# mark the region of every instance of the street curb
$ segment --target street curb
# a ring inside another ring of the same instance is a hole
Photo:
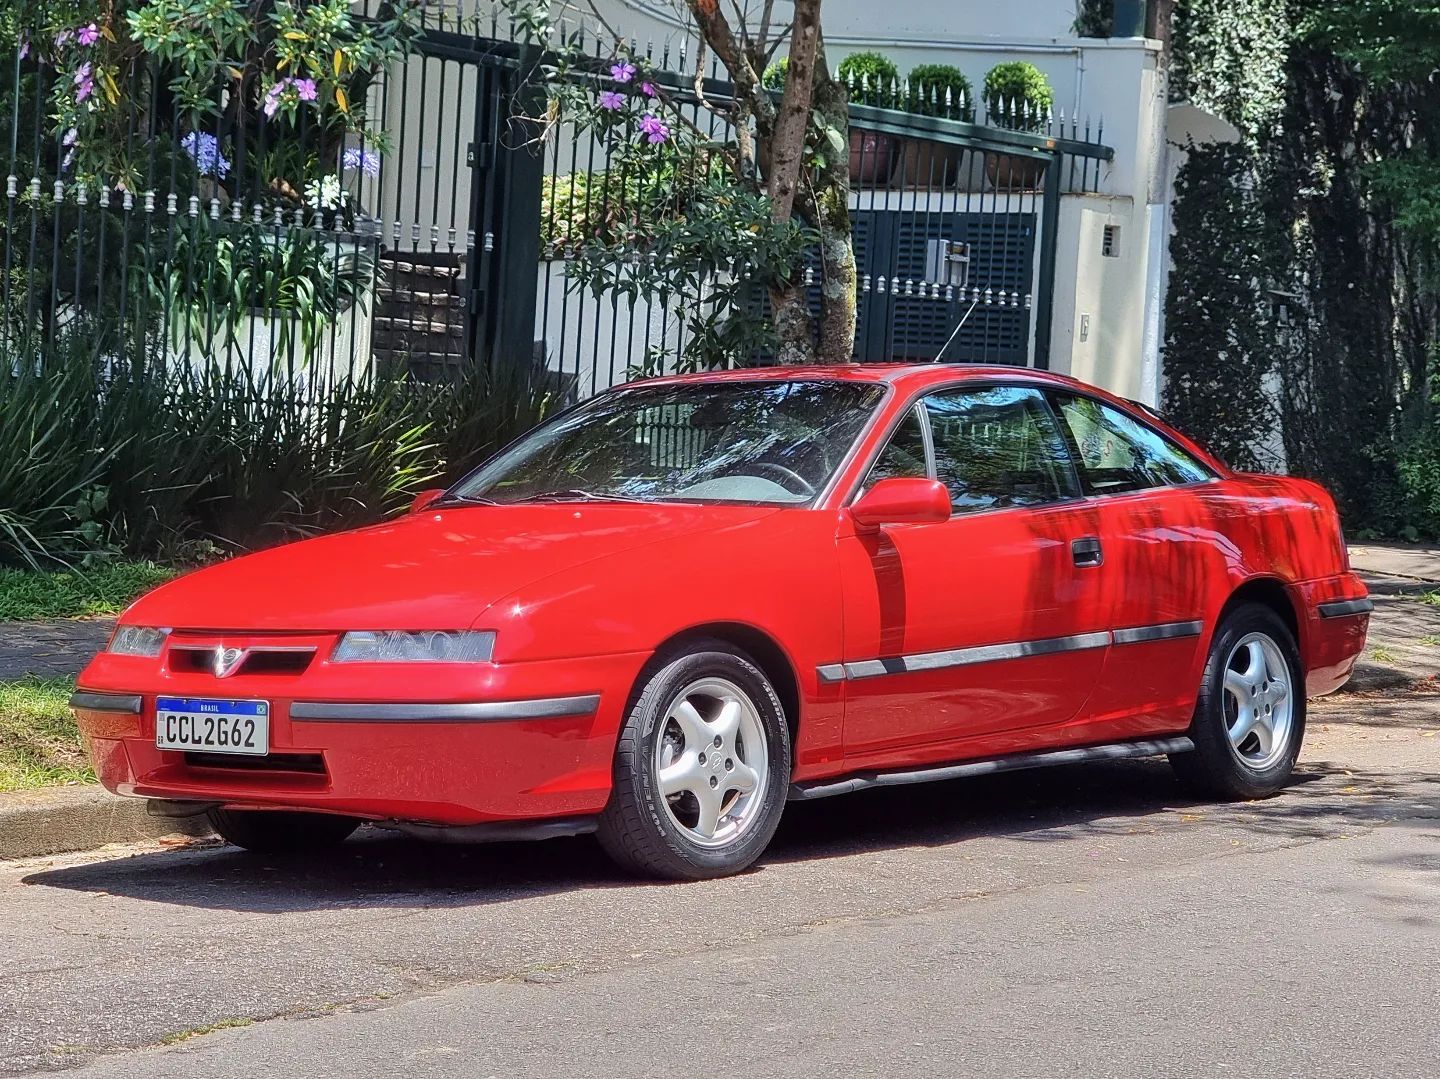
[[[116,797],[97,785],[88,784],[0,794],[0,860],[6,860],[89,850],[109,844],[143,841],[171,835],[204,836],[212,833],[204,817],[177,819],[149,815],[145,799]]]

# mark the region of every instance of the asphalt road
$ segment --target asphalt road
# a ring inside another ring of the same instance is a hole
[[[219,850],[132,849],[0,866],[0,1075],[69,1067],[92,1077],[417,1076],[881,1075],[1088,1076],[1436,1076],[1440,1062],[1440,695],[1395,702],[1348,697],[1317,709],[1297,783],[1267,803],[1211,807],[1185,801],[1162,762],[1128,762],[869,793],[790,807],[773,855],[742,878],[694,885],[640,885],[617,876],[587,840],[458,849],[383,837],[356,840],[328,856],[288,863]]]

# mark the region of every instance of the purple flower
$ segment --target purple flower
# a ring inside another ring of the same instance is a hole
[[[68,171],[74,161],[75,155],[75,151],[73,148],[68,151],[61,163],[61,167],[62,171]]]
[[[92,64],[87,61],[80,66],[75,72],[73,78],[74,84],[78,86],[84,82],[89,81],[92,75]]]
[[[267,92],[262,107],[266,118],[273,118],[279,106],[281,96],[289,82],[289,79],[283,79],[271,86]]]
[[[78,139],[78,130],[72,127],[65,134],[62,140],[62,145],[67,148],[73,147]]]
[[[30,42],[27,34],[22,34],[19,43],[19,59],[23,60],[28,57],[30,50]]]
[[[302,80],[291,80],[296,89],[298,96],[301,101],[315,101],[317,98],[317,90],[316,83],[311,79],[307,78]]]
[[[98,41],[100,36],[97,25],[93,22],[81,28],[76,31],[76,39],[80,45],[87,47],[92,46]]]
[[[622,60],[611,66],[610,73],[615,82],[620,83],[627,83],[631,81],[635,75],[637,70],[635,66],[626,61]]]
[[[640,84],[640,90],[645,96],[653,98],[657,96],[657,91],[655,87],[651,82],[645,81]]]
[[[53,43],[57,49],[63,47],[68,44],[74,33],[69,30],[61,30],[54,35]]]
[[[648,139],[649,143],[656,144],[665,142],[668,138],[670,133],[669,129],[662,121],[652,114],[645,114],[639,124],[640,130]]]
[[[83,103],[90,97],[93,92],[94,87],[93,80],[87,79],[78,85],[75,95],[75,99],[77,104]]]
[[[601,108],[608,110],[618,110],[624,107],[625,98],[623,94],[613,91],[605,91],[600,94],[599,101]]]
[[[231,168],[231,162],[221,153],[216,136],[206,132],[190,132],[180,142],[181,148],[192,158],[200,175],[213,175],[221,179],[227,176]]]
[[[347,171],[363,171],[367,176],[376,177],[380,171],[381,157],[380,153],[357,147],[350,147],[345,150],[342,156],[342,168]]]

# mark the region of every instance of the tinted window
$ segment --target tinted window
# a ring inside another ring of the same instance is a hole
[[[1066,445],[1051,412],[1039,391],[1021,387],[997,387],[988,389],[947,391],[924,399],[932,429],[938,478],[948,486],[956,513],[996,508],[1032,506],[1077,496]]]
[[[1198,482],[1212,477],[1210,470],[1157,432],[1122,412],[1089,397],[1057,396],[1058,409],[1078,449],[1078,466],[1086,492],[1092,494],[1115,493]]]
[[[889,439],[867,475],[862,489],[867,490],[880,480],[892,478],[927,478],[928,472],[923,431],[919,412],[913,408],[908,410],[903,420]]]

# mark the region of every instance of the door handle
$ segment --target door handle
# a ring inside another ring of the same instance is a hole
[[[1096,537],[1084,537],[1071,541],[1072,560],[1075,566],[1083,568],[1092,567],[1097,567],[1103,564],[1103,550],[1100,540]]]

